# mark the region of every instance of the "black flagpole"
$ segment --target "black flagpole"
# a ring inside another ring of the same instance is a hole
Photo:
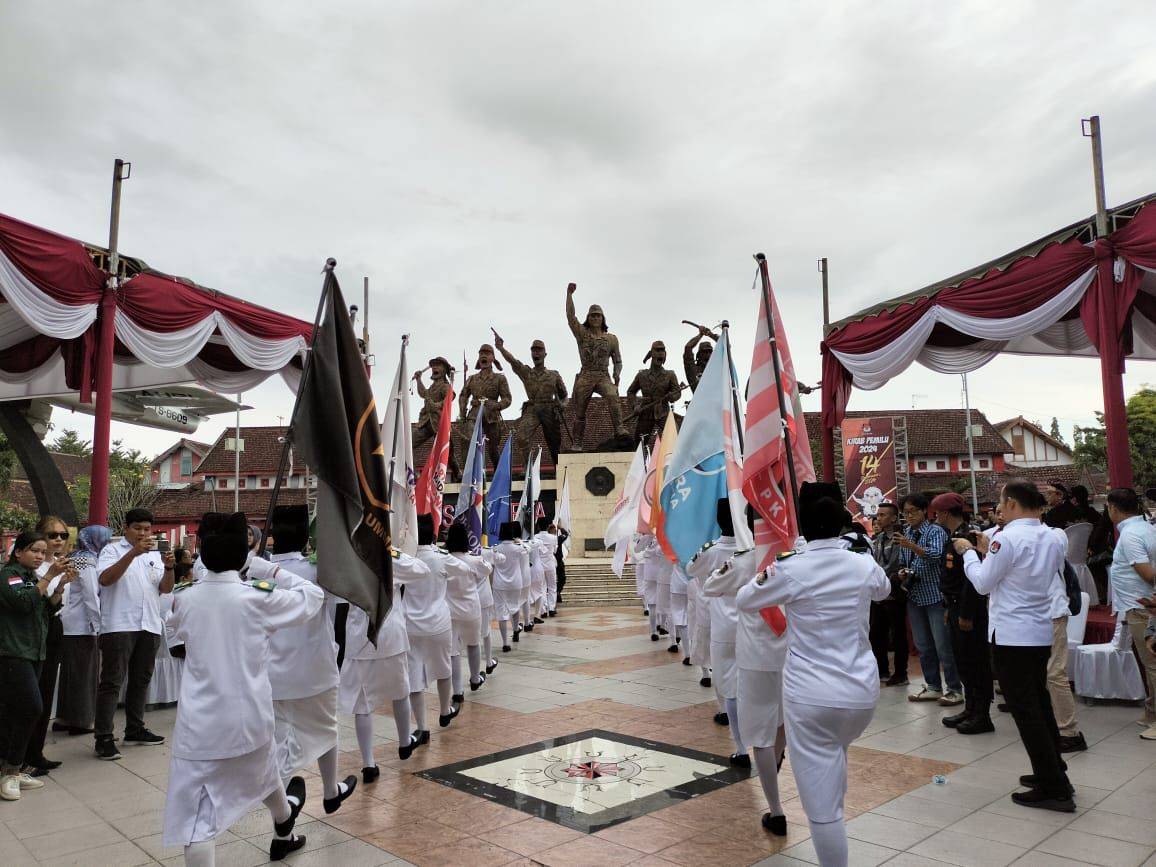
[[[258,557],[265,553],[274,511],[288,464],[289,455],[292,447],[291,436],[294,422],[299,406],[301,395],[305,388],[310,373],[313,347],[329,296],[330,278],[336,265],[336,260],[329,257],[323,270],[326,277],[316,313],[308,351],[304,360],[302,374],[295,397],[293,410],[285,434],[277,472],[267,511],[264,531],[257,553]],[[306,492],[308,497],[308,477],[305,478]],[[235,435],[239,442],[240,434],[239,429]]]
[[[768,330],[768,340],[770,348],[784,441],[786,450],[788,474],[796,520],[798,519],[799,491],[789,426],[787,422],[787,409],[785,405],[775,324],[769,290],[769,278],[767,262],[764,253],[758,253],[754,255],[758,265],[762,286],[763,301]]]

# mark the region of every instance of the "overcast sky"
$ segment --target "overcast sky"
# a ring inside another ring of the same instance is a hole
[[[666,340],[673,365],[691,330],[679,320],[730,321],[740,370],[748,366],[757,308],[752,252],[765,250],[801,380],[818,381],[821,308],[816,258],[830,258],[833,319],[979,264],[1093,212],[1089,143],[1079,134],[1081,117],[1102,115],[1109,204],[1118,204],[1155,190],[1156,18],[1140,3],[905,3],[785,4],[658,2],[199,2],[11,2],[0,4],[0,211],[81,239],[106,243],[112,159],[133,161],[122,210],[121,249],[157,268],[309,320],[314,314],[325,257],[334,256],[348,296],[369,276],[375,388],[382,397],[394,372],[400,335],[411,332],[411,371],[434,355],[472,359],[494,324],[523,359],[533,338],[546,340],[550,362],[572,383],[578,356],[562,315],[565,285],[577,281],[579,309],[600,302],[623,347],[625,386],[654,338]],[[1003,358],[971,375],[972,402],[995,420],[1016,415],[1087,425],[1101,402],[1096,361]],[[961,406],[960,380],[915,367],[881,391],[853,393],[853,409]],[[290,392],[276,378],[247,396],[244,423],[274,423],[291,409]],[[173,434],[116,424],[114,434],[150,453],[169,445]],[[90,433],[92,420],[57,410],[56,424]],[[1128,374],[1128,393],[1156,377],[1138,362]],[[196,438],[211,440],[231,418],[203,425]],[[523,395],[511,376],[516,408]]]

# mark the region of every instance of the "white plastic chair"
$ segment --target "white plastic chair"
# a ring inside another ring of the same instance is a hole
[[[1116,699],[1134,701],[1143,700],[1146,696],[1144,683],[1132,649],[1132,639],[1126,624],[1119,621],[1112,641],[1103,644],[1079,645],[1069,657],[1069,674],[1074,685],[1075,694],[1085,699]]]
[[[1082,601],[1081,610],[1078,615],[1069,616],[1067,623],[1067,639],[1069,647],[1069,659],[1075,648],[1084,643],[1090,597],[1086,591],[1081,593]]]
[[[1092,574],[1086,563],[1087,557],[1088,544],[1093,527],[1091,523],[1081,522],[1069,526],[1064,530],[1068,540],[1067,547],[1067,559],[1076,573],[1081,589],[1088,594],[1092,605],[1099,605],[1098,591]]]

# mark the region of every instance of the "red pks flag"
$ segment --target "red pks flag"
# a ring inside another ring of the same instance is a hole
[[[793,460],[798,484],[815,480],[815,472],[792,358],[774,292],[768,278],[765,295],[760,292],[759,310],[746,413],[747,430],[743,468],[743,494],[762,520],[756,521],[755,536],[756,547],[761,555],[760,569],[768,566],[777,554],[792,549],[798,534],[798,521],[790,489],[787,460]],[[768,298],[773,319],[785,409],[780,405],[776,386],[766,302]],[[789,432],[793,455],[787,454],[783,427]]]
[[[449,457],[452,411],[455,394],[451,386],[447,391],[443,406],[437,434],[424,466],[418,479],[415,492],[416,498],[416,510],[418,514],[431,514],[433,519],[435,538],[438,533],[443,519],[443,495]]]

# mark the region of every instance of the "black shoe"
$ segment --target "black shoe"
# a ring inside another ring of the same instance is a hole
[[[673,644],[668,647],[667,650],[670,653],[679,653],[680,649],[677,644]]]
[[[715,723],[721,726],[729,726],[730,723],[728,714],[724,711],[720,711],[715,714],[713,719]]]
[[[362,780],[363,784],[369,784],[374,782],[380,777],[380,769],[375,765],[371,767],[364,767],[362,770]]]
[[[533,632],[534,627],[534,623],[527,623],[524,628],[524,631],[528,633]]]
[[[736,753],[729,756],[729,761],[732,766],[746,768],[750,768],[752,763],[749,755],[745,753]]]
[[[773,835],[782,837],[787,835],[787,823],[785,815],[774,816],[769,813],[764,814],[761,821],[762,827]]]
[[[296,800],[288,800],[291,812],[289,818],[282,823],[274,823],[274,831],[277,836],[283,838],[290,837],[293,828],[306,800],[306,787],[303,777],[296,776],[291,778],[285,789],[286,799],[292,798]],[[279,842],[289,842],[287,839]]]
[[[485,674],[479,674],[480,680],[475,684],[471,679],[470,684],[470,688],[472,692],[477,690],[486,683],[487,678]]]
[[[965,709],[963,712],[941,718],[942,725],[951,728],[955,728],[969,718],[971,712]]]
[[[288,839],[278,839],[274,838],[270,843],[269,857],[270,861],[279,861],[284,859],[291,853],[300,849],[305,845],[307,839],[305,835],[296,835]]]
[[[411,737],[413,738],[412,745],[413,747],[428,745],[430,742],[430,730],[416,730]]]
[[[502,648],[502,652],[503,652],[507,653],[512,651],[512,647],[509,645],[504,645]],[[491,670],[492,672],[492,669],[488,669]],[[516,641],[516,636],[515,639]]]
[[[398,752],[400,760],[404,761],[410,758],[414,750],[418,745],[417,739],[411,736],[410,742],[406,745],[402,746],[399,745]]]
[[[40,756],[34,759],[25,763],[34,769],[43,771],[46,773],[60,767],[63,762],[57,761],[49,760],[42,756]]]
[[[659,634],[656,633],[652,633],[650,637],[652,642],[656,642],[659,641]]]
[[[496,668],[498,664],[496,660],[491,660],[490,664],[486,668],[486,672],[487,676],[493,673]]]
[[[548,617],[552,617],[550,618],[556,617],[556,610],[552,610],[548,612]]]
[[[165,738],[152,732],[147,729],[142,729],[132,733],[126,732],[123,739],[124,743],[133,743],[141,745],[160,745],[165,743]]]
[[[456,716],[460,713],[460,706],[452,706],[450,714],[439,714],[439,725],[443,728],[448,727]]]
[[[512,637],[512,643],[519,643],[520,629],[519,631],[515,631]]]
[[[885,686],[890,686],[905,685],[909,682],[906,673],[894,673],[887,678],[885,682]]]
[[[451,700],[452,704],[460,705],[464,703],[464,694],[455,694],[451,696]]]
[[[1020,785],[1026,787],[1033,789],[1038,788],[1038,784],[1034,774],[1027,774],[1020,776],[1019,781]],[[1069,796],[1073,795],[1075,791],[1074,787],[1069,782],[1067,788]]]
[[[705,677],[701,678],[699,682],[702,687],[708,688],[712,686],[712,679],[709,675]]]
[[[997,704],[997,710],[1004,713],[1010,713],[1010,708],[1008,704],[1003,702]]]
[[[71,736],[87,734],[93,734],[94,728],[74,726],[64,723],[58,722],[53,722],[51,730],[58,733],[65,733]]]
[[[1012,793],[1011,798],[1015,804],[1027,807],[1050,810],[1057,812],[1072,813],[1077,809],[1070,794],[1064,797],[1056,797],[1052,794],[1044,792],[1038,789],[1034,789],[1028,792],[1018,792]]]
[[[539,617],[534,617],[533,620],[533,625],[540,625],[544,623],[545,621]]]
[[[346,791],[337,795],[333,798],[327,798],[323,799],[323,805],[326,814],[331,814],[337,811],[340,807],[344,800],[351,796],[355,790],[358,782],[356,776],[350,775],[345,778],[343,782],[346,786]]]
[[[658,625],[657,630],[659,635],[667,635],[668,631],[664,628]]]
[[[993,732],[995,731],[994,724],[988,715],[982,716],[973,716],[961,722],[956,728],[957,733],[965,735],[970,735]]]
[[[50,769],[41,767],[34,767],[28,772],[30,777],[36,778],[50,775]]]
[[[1087,750],[1088,746],[1082,732],[1074,736],[1060,736],[1059,743],[1059,748],[1061,753],[1077,752]]]
[[[685,666],[691,666],[692,664],[691,658],[687,657],[683,659],[682,664]]]
[[[122,756],[112,737],[97,739],[95,746],[96,756],[102,760],[120,760]]]

